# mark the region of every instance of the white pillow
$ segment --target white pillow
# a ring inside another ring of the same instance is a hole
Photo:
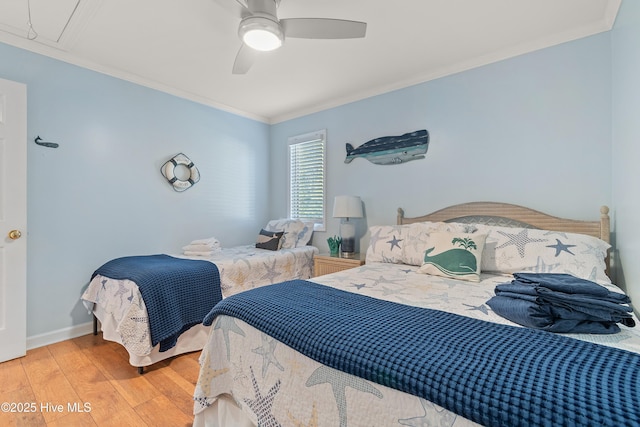
[[[296,241],[296,247],[302,247],[308,245],[310,242],[313,234],[314,228],[314,222],[304,222],[304,226],[301,232],[299,232]]]
[[[403,263],[403,252],[404,242],[409,227],[399,225],[391,226],[383,225],[385,226],[372,226],[369,228],[370,236],[370,241],[366,256],[366,262]]]
[[[441,276],[461,280],[480,282],[482,255],[487,234],[443,233],[438,232],[429,234],[427,241],[427,248],[425,252],[422,266],[418,269],[419,273]]]
[[[290,249],[307,245],[311,237],[313,230],[313,225],[311,222],[311,227],[299,220],[284,218],[286,219],[270,220],[264,229],[268,231],[283,231],[284,233],[282,238],[281,249]]]
[[[611,283],[605,272],[607,251],[611,246],[602,240],[594,237],[580,234],[560,232],[537,229],[517,228],[482,225],[477,225],[478,232],[488,234],[482,259],[482,271],[506,273],[525,271],[543,273],[566,273],[587,280]]]

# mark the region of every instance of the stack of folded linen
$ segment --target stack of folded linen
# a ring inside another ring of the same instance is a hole
[[[184,255],[191,256],[210,256],[220,251],[222,247],[219,241],[214,237],[210,237],[212,238],[195,240],[186,246],[182,247]]]
[[[620,331],[617,322],[630,327],[635,326],[629,297],[622,293],[611,291],[596,283],[566,274],[544,273],[514,273],[514,280],[510,283],[498,285],[495,289],[495,295],[487,303],[495,313],[515,323],[528,327],[560,333],[579,333],[612,334]]]

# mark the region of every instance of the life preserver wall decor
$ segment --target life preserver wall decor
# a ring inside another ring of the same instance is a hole
[[[172,185],[174,190],[180,192],[185,191],[200,180],[200,176],[199,171],[192,161],[187,156],[182,153],[180,153],[175,156],[163,164],[161,168],[161,173],[168,181]],[[186,179],[181,179],[176,176],[176,169],[180,164],[189,170],[189,177]]]

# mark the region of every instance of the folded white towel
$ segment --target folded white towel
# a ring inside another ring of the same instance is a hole
[[[219,241],[214,237],[210,237],[212,238],[194,240],[189,244],[192,245],[205,245],[211,247],[220,247],[221,245]]]
[[[205,251],[203,252],[210,251],[218,251],[222,248],[221,247],[220,245],[216,245],[196,244],[189,244],[189,245],[182,247],[183,251]]]
[[[208,257],[220,251],[212,250],[210,251],[184,251],[184,255],[189,256],[195,256]]]

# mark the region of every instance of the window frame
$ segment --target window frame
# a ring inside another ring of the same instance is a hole
[[[294,217],[292,210],[292,146],[305,143],[309,143],[320,140],[322,146],[322,217],[319,222],[318,220],[314,221],[314,231],[326,231],[327,194],[326,181],[326,172],[327,146],[326,129],[320,130],[290,137],[288,139],[288,203],[287,210],[289,218],[297,219],[297,212]],[[303,218],[298,218],[302,220],[310,220]]]

